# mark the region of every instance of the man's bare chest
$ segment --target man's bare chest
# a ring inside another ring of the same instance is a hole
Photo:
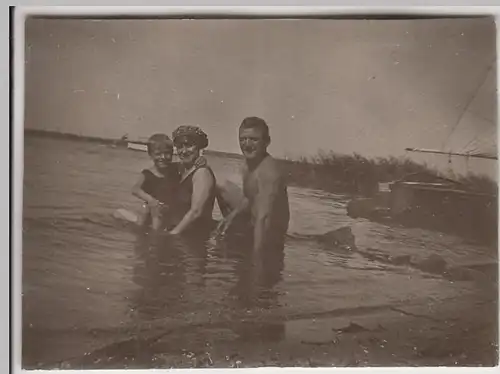
[[[248,172],[243,175],[243,190],[245,197],[249,199],[249,200],[253,200],[257,194],[258,192],[258,176],[256,172],[252,172]]]

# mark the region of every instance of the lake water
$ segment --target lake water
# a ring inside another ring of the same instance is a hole
[[[284,268],[276,270],[274,286],[262,289],[250,275],[243,256],[237,256],[238,248],[221,248],[213,243],[191,244],[166,238],[154,239],[123,227],[113,219],[112,212],[119,208],[136,209],[141,205],[129,192],[141,170],[149,165],[147,154],[98,144],[55,139],[28,137],[25,141],[23,233],[23,362],[25,367],[36,367],[83,355],[105,346],[109,347],[133,336],[149,336],[164,330],[197,326],[197,336],[203,337],[205,325],[212,324],[231,329],[236,334],[243,334],[240,322],[244,319],[261,323],[269,339],[293,339],[302,335],[308,325],[286,322],[301,320],[307,321],[331,313],[350,314],[362,308],[425,303],[431,300],[442,300],[476,292],[478,286],[473,282],[455,282],[402,265],[385,264],[361,255],[368,252],[396,255],[409,254],[422,260],[435,252],[453,266],[477,262],[495,261],[494,250],[455,237],[425,230],[389,226],[347,217],[345,207],[349,197],[290,186],[291,223],[285,249]],[[327,247],[314,237],[344,226],[352,227],[359,251],[343,251]],[[238,160],[212,156],[207,157],[219,180],[225,178],[238,182]],[[213,217],[220,217],[216,207]]]

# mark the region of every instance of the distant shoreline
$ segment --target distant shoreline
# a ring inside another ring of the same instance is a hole
[[[289,183],[301,187],[314,188],[329,192],[345,192],[359,194],[363,196],[373,196],[378,189],[378,183],[384,183],[400,179],[407,175],[415,173],[422,173],[432,176],[437,176],[441,174],[424,164],[420,164],[404,158],[388,157],[366,158],[358,154],[348,155],[337,154],[331,151],[326,153],[320,151],[316,157],[304,157],[298,160],[284,159],[277,158],[288,176]],[[91,142],[126,148],[129,140],[105,138],[66,133],[51,130],[25,129],[24,136],[41,137]],[[497,194],[497,183],[489,178],[484,176],[469,174],[471,175],[457,177],[458,181],[469,186],[472,190]],[[206,154],[241,160],[244,157],[240,154],[211,150],[205,150]]]
[[[106,144],[114,144],[122,142],[127,142],[120,139],[116,139],[96,137],[61,132],[48,130],[30,129],[24,129],[24,136],[31,136],[42,137],[64,139],[82,141],[86,141],[99,143]]]
[[[90,142],[109,145],[114,145],[118,147],[126,147],[129,141],[136,142],[136,141],[131,139],[129,140],[106,138],[60,132],[51,130],[29,129],[25,129],[23,134],[27,137],[42,137],[56,139],[63,139],[84,142]],[[237,159],[243,159],[243,156],[239,154],[227,152],[206,149],[205,152],[207,154],[217,155],[230,158]]]

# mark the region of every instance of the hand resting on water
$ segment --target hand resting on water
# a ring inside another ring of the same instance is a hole
[[[221,220],[215,229],[214,234],[216,238],[224,237],[233,224],[236,218],[241,214],[248,211],[249,206],[249,202],[246,197],[242,196],[241,199],[235,209],[234,209]]]

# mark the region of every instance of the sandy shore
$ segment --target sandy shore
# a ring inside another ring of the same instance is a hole
[[[477,284],[477,292],[465,294],[459,298],[443,300],[422,305],[384,306],[348,311],[335,311],[308,318],[293,317],[286,320],[253,320],[233,322],[187,323],[183,327],[169,328],[166,323],[161,329],[161,323],[139,339],[135,338],[112,344],[79,357],[48,365],[44,368],[89,369],[224,367],[297,366],[301,367],[348,366],[493,366],[497,364],[498,348],[496,287],[491,283]]]

